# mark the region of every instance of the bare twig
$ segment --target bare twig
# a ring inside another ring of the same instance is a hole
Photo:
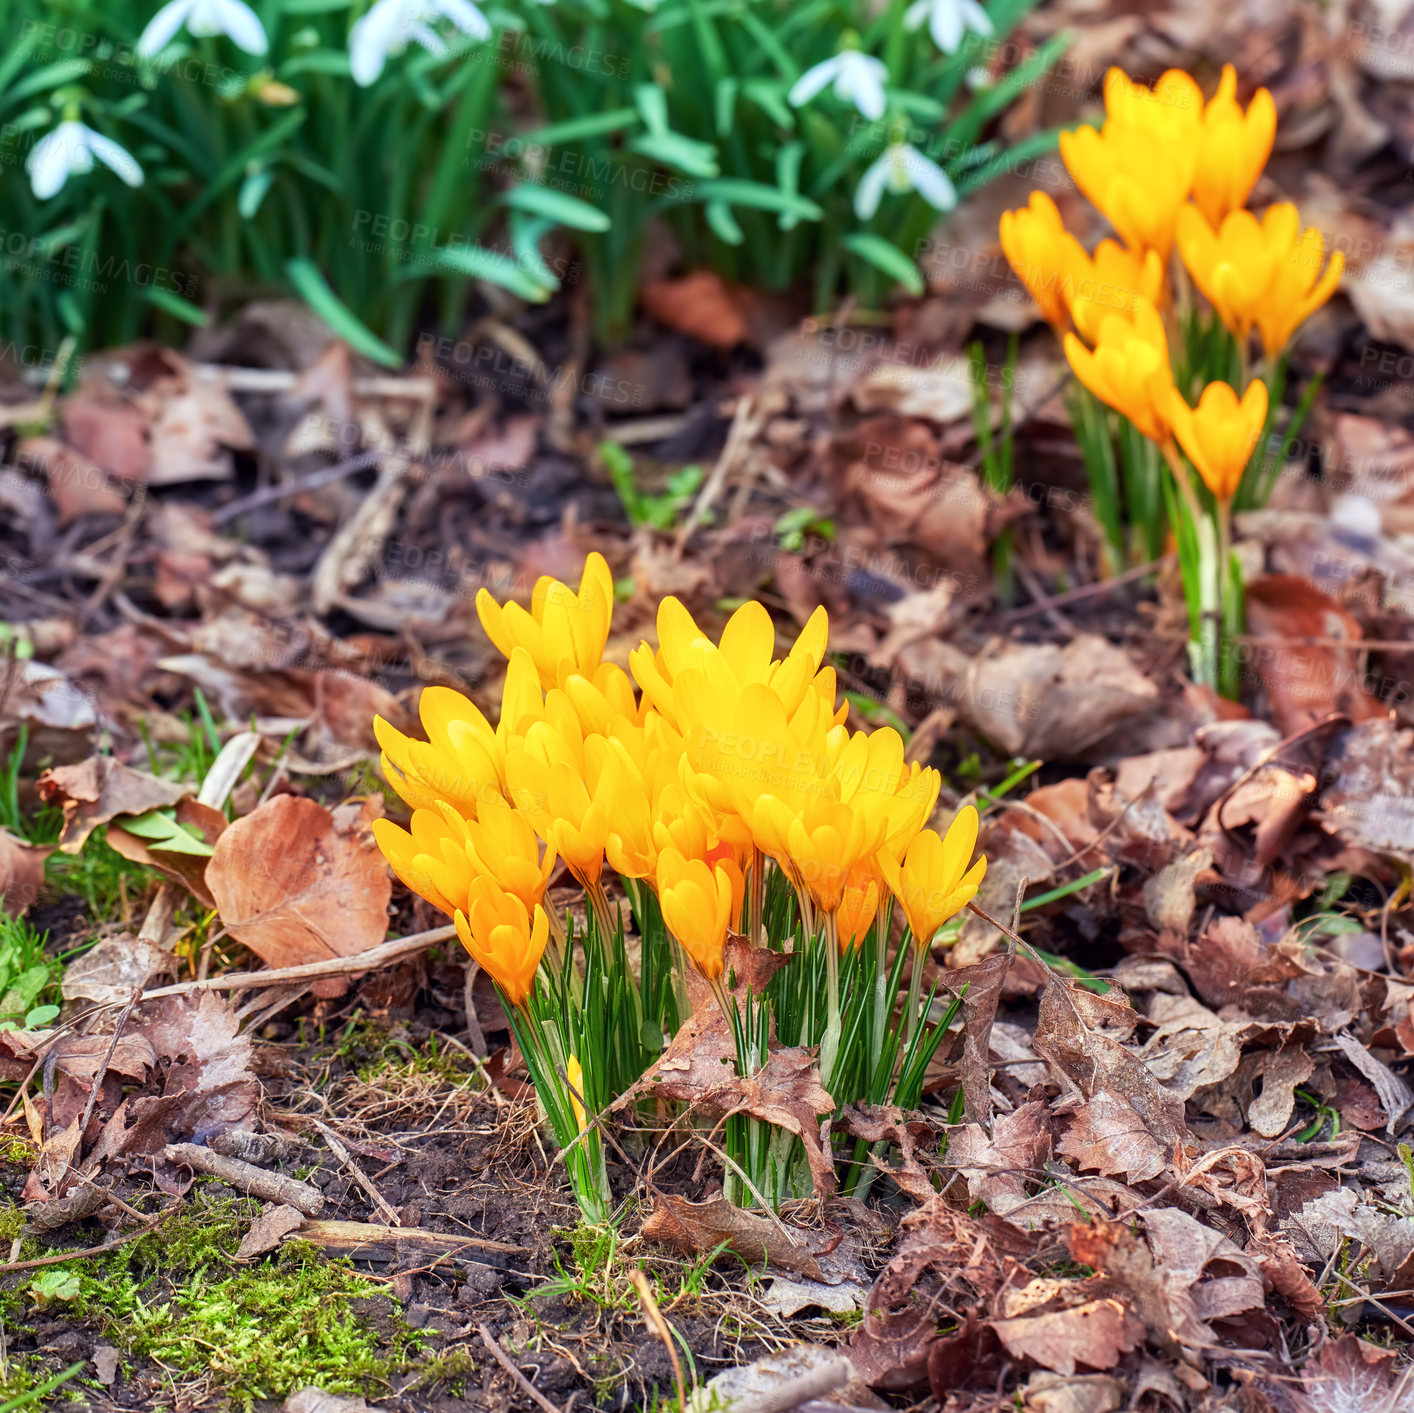
[[[88,1097],[78,1130],[80,1144],[94,1111],[102,1084],[123,1030],[140,993],[136,987],[119,1017],[110,1043],[102,1063],[95,1071]]]
[[[347,1169],[357,1184],[368,1196],[377,1210],[391,1226],[401,1228],[403,1224],[402,1219],[358,1165],[336,1132],[331,1127],[312,1115],[311,1121],[324,1137],[332,1153]]]
[[[686,1413],[687,1407],[685,1386],[681,1364],[671,1329],[663,1316],[653,1295],[649,1281],[641,1268],[636,1268],[628,1275],[639,1301],[646,1323],[660,1339],[666,1348],[672,1365],[677,1390],[679,1413]]]
[[[328,485],[374,466],[386,452],[383,448],[364,451],[345,461],[309,474],[301,478],[256,490],[216,510],[211,517],[213,527],[217,527],[264,505],[276,502],[302,492]]]
[[[180,995],[209,990],[236,990],[285,985],[293,981],[379,970],[456,935],[454,926],[447,925],[384,943],[354,955],[257,972],[233,972],[204,980],[179,983],[144,992],[140,999],[146,1001],[170,995]]]
[[[1051,596],[1044,602],[1035,602],[1007,612],[1001,616],[1000,622],[1007,624],[1065,605],[1106,594],[1133,581],[1143,578],[1166,566],[1176,556],[1167,554],[1152,562],[1132,568],[1103,581],[1083,586],[1062,594]]]
[[[500,1365],[510,1376],[523,1393],[530,1397],[545,1413],[561,1413],[560,1409],[536,1389],[510,1359],[495,1339],[485,1323],[478,1325],[478,1331],[484,1345]]]
[[[419,1228],[392,1227],[369,1223],[332,1219],[313,1219],[305,1222],[295,1235],[301,1240],[310,1241],[325,1250],[364,1259],[374,1259],[372,1253],[383,1247],[407,1246],[444,1255],[456,1255],[465,1250],[478,1250],[507,1255],[523,1255],[524,1247],[475,1236],[434,1232]]]
[[[323,1194],[313,1186],[282,1174],[269,1172],[244,1161],[219,1154],[208,1148],[188,1143],[167,1145],[163,1156],[172,1163],[215,1176],[237,1189],[266,1200],[294,1207],[306,1216],[315,1216],[324,1208]]]
[[[0,1265],[0,1274],[41,1268],[74,1260],[104,1255],[116,1248],[149,1233],[170,1215],[185,1204],[179,1199],[153,1217],[147,1219],[143,1226],[131,1230],[113,1239],[92,1247],[24,1261],[13,1261]]]

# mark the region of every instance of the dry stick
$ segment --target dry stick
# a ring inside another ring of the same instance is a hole
[[[145,1001],[172,995],[183,995],[199,991],[249,989],[282,985],[295,981],[377,970],[455,936],[455,927],[447,925],[384,943],[354,955],[264,971],[228,973],[201,981],[182,982],[144,992],[139,1000]]]
[[[687,1413],[686,1392],[681,1364],[672,1333],[656,1302],[646,1275],[641,1268],[635,1268],[628,1276],[634,1287],[646,1323],[660,1338],[667,1350],[672,1366],[677,1389],[679,1413]]]
[[[433,1232],[421,1228],[395,1227],[336,1219],[310,1219],[294,1234],[327,1250],[360,1258],[372,1248],[402,1245],[453,1257],[467,1248],[509,1255],[523,1255],[525,1247],[476,1236]]]
[[[497,1342],[487,1326],[483,1323],[478,1325],[478,1331],[483,1343],[487,1349],[523,1392],[527,1394],[545,1413],[561,1413],[560,1409],[536,1389],[524,1376]]]
[[[215,1176],[232,1186],[265,1200],[294,1207],[307,1217],[316,1216],[324,1207],[324,1194],[311,1185],[287,1176],[262,1169],[244,1161],[219,1154],[208,1148],[188,1143],[165,1146],[164,1157],[172,1163]]]
[[[806,1371],[771,1391],[732,1404],[737,1413],[788,1413],[808,1405],[824,1409],[836,1410],[839,1406],[832,1403],[813,1403],[820,1396],[832,1393],[846,1384],[855,1376],[854,1367],[848,1358],[842,1355],[834,1361]],[[848,1413],[845,1409],[839,1407],[839,1413]]]
[[[96,1106],[99,1091],[101,1087],[122,1032],[141,991],[135,987],[131,996],[119,1017],[108,1049],[101,1065],[95,1072],[78,1131],[80,1144]]]
[[[1059,607],[1106,594],[1115,589],[1145,577],[1168,564],[1176,556],[1169,554],[1143,565],[1137,566],[1102,581],[1048,597],[1045,602],[1032,603],[1004,613],[998,621],[1007,624]]]
[[[290,496],[330,484],[375,465],[384,453],[381,449],[363,452],[348,460],[312,473],[298,480],[262,488],[232,502],[214,512],[211,522],[214,528],[267,504],[277,502]]]
[[[479,963],[472,959],[468,959],[464,982],[464,1006],[470,1047],[473,1053],[482,1058],[487,1054],[486,1041],[479,1019],[474,997],[474,986],[481,969]]]
[[[359,1166],[334,1130],[316,1117],[310,1116],[313,1124],[323,1135],[334,1156],[347,1168],[357,1184],[368,1196],[376,1208],[391,1226],[400,1228],[404,1225],[401,1218]]]
[[[132,1230],[104,1243],[89,1248],[23,1261],[13,1261],[0,1265],[0,1274],[40,1268],[63,1263],[67,1261],[104,1255],[116,1248],[149,1233],[170,1215],[184,1205],[183,1199],[178,1199],[154,1217],[149,1218],[144,1226]]]

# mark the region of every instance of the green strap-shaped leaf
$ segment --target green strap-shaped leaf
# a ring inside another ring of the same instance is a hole
[[[337,297],[314,262],[306,257],[298,257],[287,262],[286,271],[294,290],[338,337],[342,339],[355,351],[386,367],[399,368],[403,361],[397,352],[370,330]]]
[[[183,322],[196,327],[207,327],[210,322],[210,316],[207,311],[169,290],[149,286],[144,292],[144,298],[150,303]]]
[[[536,280],[514,260],[501,253],[487,250],[481,246],[444,247],[437,255],[437,265],[442,269],[493,283],[530,302],[544,303],[553,291]]]
[[[885,238],[873,233],[861,232],[844,237],[842,243],[845,248],[906,288],[911,295],[918,296],[924,292],[925,282],[916,262]]]
[[[514,209],[572,229],[594,233],[606,232],[613,223],[607,214],[587,201],[549,187],[534,183],[522,183],[506,192],[503,198],[504,204]]]
[[[705,201],[720,201],[732,205],[796,216],[801,219],[820,220],[824,214],[820,206],[806,197],[765,183],[745,179],[725,178],[700,182],[693,194]]]

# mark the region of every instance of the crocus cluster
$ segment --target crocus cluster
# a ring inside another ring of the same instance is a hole
[[[597,920],[609,927],[606,869],[654,891],[669,931],[693,965],[710,983],[721,978],[726,938],[737,931],[764,945],[760,911],[747,906],[748,893],[759,899],[767,871],[778,868],[794,891],[807,936],[822,929],[844,950],[866,937],[889,890],[899,899],[919,948],[972,899],[985,871],[985,859],[972,862],[978,819],[971,806],[959,812],[944,837],[927,828],[941,787],[937,771],[906,762],[903,740],[894,729],[849,730],[826,655],[828,616],[819,608],[784,656],[777,656],[775,627],[763,606],[751,601],[736,611],[715,643],[675,597],[659,605],[656,649],[645,642],[630,655],[630,673],[602,658],[611,624],[613,585],[608,565],[598,553],[589,555],[578,591],[547,577],[537,583],[528,609],[481,592],[477,605],[483,627],[508,662],[499,718],[494,727],[469,699],[445,687],[427,688],[419,705],[426,741],[412,739],[381,719],[376,724],[387,780],[414,811],[408,829],[384,820],[374,825],[381,849],[406,885],[451,916],[467,952],[493,977],[509,1007],[526,1007],[546,945],[566,934],[544,891],[559,861],[584,888]]]
[[[1150,89],[1113,68],[1104,81],[1105,121],[1060,136],[1061,157],[1078,188],[1102,212],[1121,239],[1103,239],[1091,256],[1067,229],[1049,195],[1034,191],[1026,208],[1005,213],[999,229],[1004,253],[1050,323],[1063,335],[1066,357],[1083,385],[1161,447],[1179,444],[1217,501],[1230,502],[1268,418],[1268,388],[1254,377],[1244,389],[1215,381],[1199,389],[1196,408],[1175,384],[1169,338],[1173,306],[1170,258],[1175,247],[1187,275],[1237,342],[1243,371],[1254,329],[1269,365],[1280,357],[1300,324],[1331,297],[1344,267],[1338,252],[1325,264],[1323,238],[1316,228],[1302,230],[1297,210],[1290,202],[1273,205],[1259,218],[1244,208],[1274,146],[1277,111],[1268,91],[1260,89],[1245,110],[1236,98],[1236,72],[1227,65],[1215,94],[1206,102],[1191,75],[1170,70]]]

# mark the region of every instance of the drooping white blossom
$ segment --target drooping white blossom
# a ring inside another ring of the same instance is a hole
[[[948,54],[953,54],[958,50],[968,29],[983,37],[990,37],[994,32],[989,16],[977,0],[916,0],[905,13],[904,22],[908,30],[918,30],[926,21],[931,36],[939,49]]]
[[[381,75],[389,55],[399,52],[410,42],[416,42],[435,55],[446,53],[446,44],[428,22],[441,18],[448,20],[461,32],[476,40],[487,39],[491,33],[491,25],[477,5],[470,0],[376,0],[375,4],[354,25],[350,34],[349,56],[352,76],[360,86],[369,86]]]
[[[150,20],[138,41],[137,52],[141,57],[152,58],[163,50],[183,27],[197,38],[225,35],[242,50],[253,55],[264,55],[268,49],[268,40],[261,21],[253,9],[242,0],[169,0]]]
[[[885,88],[888,72],[883,61],[854,49],[847,49],[809,68],[795,83],[788,94],[788,102],[797,107],[805,105],[832,82],[834,95],[843,102],[851,103],[867,120],[875,121],[882,117],[886,106]]]
[[[953,183],[939,165],[905,142],[892,142],[862,176],[855,194],[854,207],[861,220],[870,220],[876,212],[885,189],[897,195],[915,191],[938,211],[950,210],[956,205],[957,197]]]
[[[70,175],[91,172],[96,158],[132,187],[140,186],[144,179],[142,168],[133,156],[119,144],[74,118],[60,123],[34,146],[26,162],[34,195],[41,200],[47,200],[62,190]]]

